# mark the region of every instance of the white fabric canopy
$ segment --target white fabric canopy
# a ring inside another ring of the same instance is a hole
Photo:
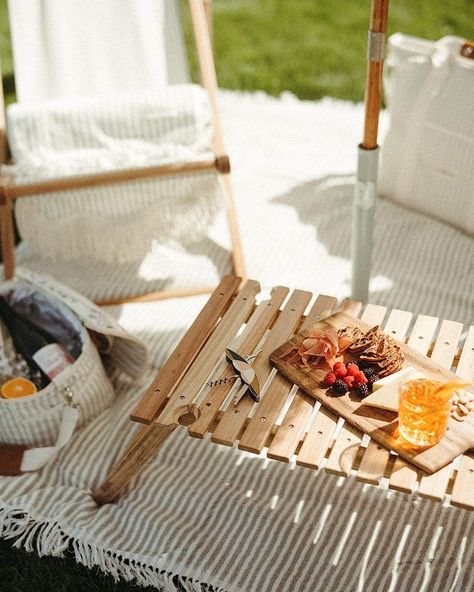
[[[188,82],[189,76],[179,10],[179,2],[174,0],[32,0],[9,0],[9,13],[13,47],[17,100],[22,103],[31,103],[53,98],[61,98],[139,89],[159,90],[168,84]]]

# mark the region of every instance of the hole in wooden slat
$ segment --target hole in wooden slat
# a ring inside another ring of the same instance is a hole
[[[447,342],[446,340],[443,344],[443,345],[448,346],[449,344],[448,340]]]
[[[261,422],[265,422],[266,421],[266,417],[262,416],[260,419]]]

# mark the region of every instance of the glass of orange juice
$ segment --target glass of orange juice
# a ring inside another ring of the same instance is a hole
[[[419,447],[427,447],[438,443],[446,430],[451,408],[451,401],[452,393],[466,385],[456,382],[443,383],[430,379],[415,379],[402,384],[400,388],[399,409],[399,431],[401,436],[410,443]]]

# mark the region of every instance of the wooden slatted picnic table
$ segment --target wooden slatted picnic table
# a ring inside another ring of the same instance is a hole
[[[92,494],[99,504],[113,501],[133,475],[150,459],[164,440],[181,424],[186,425],[191,437],[202,438],[209,432],[213,442],[260,454],[264,452],[269,458],[285,462],[296,458],[296,464],[346,477],[354,473],[358,481],[393,489],[469,509],[474,509],[474,455],[470,453],[458,457],[453,463],[430,475],[424,474],[346,423],[273,369],[268,360],[269,354],[299,330],[310,328],[315,322],[339,309],[372,325],[380,324],[385,332],[431,358],[469,382],[474,381],[474,326],[464,328],[461,323],[424,315],[414,317],[410,312],[347,300],[340,303],[332,296],[320,295],[315,298],[310,292],[278,286],[268,296],[257,303],[260,287],[257,281],[249,280],[239,290],[240,278],[226,275],[132,413],[132,419],[142,424],[122,458],[112,470],[105,483]],[[226,361],[224,350],[230,346],[244,356],[260,351],[253,365],[262,386],[262,397],[258,404],[247,392],[235,406],[232,395],[243,385],[230,378],[234,372]]]

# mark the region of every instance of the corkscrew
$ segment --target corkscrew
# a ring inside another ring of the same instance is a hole
[[[235,374],[235,375],[214,380],[212,380],[206,383],[206,385],[212,388],[213,387],[225,384],[231,382],[237,378],[239,378],[239,375]]]
[[[254,369],[250,366],[250,361],[256,358],[260,351],[251,356],[245,357],[228,348],[225,351],[227,361],[231,364],[238,374],[233,375],[233,376],[221,378],[207,383],[209,387],[217,386],[221,384],[225,384],[239,378],[248,386],[246,390],[239,391],[234,399],[234,404],[238,403],[247,389],[256,402],[260,402],[260,385]]]

